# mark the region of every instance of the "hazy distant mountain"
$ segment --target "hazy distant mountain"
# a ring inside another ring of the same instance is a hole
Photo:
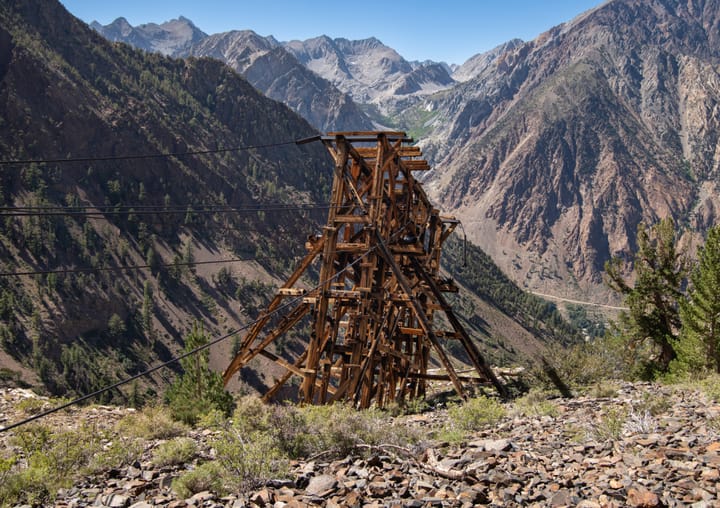
[[[340,89],[350,94],[356,102],[382,105],[384,101],[393,97],[414,94],[424,95],[449,88],[454,82],[450,76],[448,66],[443,64],[430,62],[414,65],[407,61],[394,50],[375,38],[353,41],[341,38],[333,39],[326,36],[322,36],[302,41],[291,41],[284,44],[299,60],[312,71],[330,81]]]
[[[157,52],[171,56],[176,56],[184,52],[193,44],[208,36],[199,29],[188,18],[181,17],[163,23],[159,25],[154,23],[143,24],[136,27],[131,26],[124,17],[120,17],[110,24],[104,26],[95,21],[89,25],[109,40],[116,42],[126,42],[143,50]]]
[[[720,200],[720,0],[614,0],[523,44],[512,43],[502,53],[479,58],[481,71],[455,71],[457,79],[476,76],[417,107],[432,116],[425,148],[434,154],[437,169],[432,176],[430,192],[443,207],[461,216],[468,232],[514,278],[532,288],[565,292],[587,290],[600,282],[604,260],[632,249],[637,225],[671,215],[682,226],[701,231],[717,221]]]
[[[93,22],[92,27],[110,40],[124,42],[149,51],[156,51],[178,57],[195,56],[207,56],[223,61],[247,78],[250,83],[270,97],[286,104],[321,131],[354,130],[371,130],[376,126],[358,107],[349,96],[324,79],[310,71],[302,65],[271,36],[263,37],[250,30],[225,32],[208,36],[196,29],[192,22],[181,16],[178,20],[174,20],[161,25],[149,24],[131,27],[123,17],[104,27]]]
[[[247,30],[210,35],[192,46],[182,55],[205,56],[213,57],[225,62],[248,79],[255,87],[264,92],[267,96],[284,103],[290,107],[321,131],[356,130],[373,130],[374,124],[358,107],[349,96],[301,64],[272,37],[262,37],[251,31]]]

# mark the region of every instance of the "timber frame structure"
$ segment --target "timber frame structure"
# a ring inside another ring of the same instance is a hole
[[[270,401],[294,375],[301,379],[298,397],[301,403],[318,404],[345,401],[361,408],[425,396],[427,380],[449,380],[460,397],[467,396],[462,382],[492,384],[503,396],[506,392],[454,314],[442,293],[458,291],[453,281],[439,277],[441,246],[459,223],[454,218],[444,217],[431,204],[413,173],[431,168],[404,132],[333,132],[304,141],[322,141],[334,160],[335,167],[330,210],[322,235],[311,236],[306,244],[308,253],[240,343],[239,351],[222,376],[225,382],[257,356],[261,355],[283,367],[286,372],[263,396]],[[274,341],[301,321],[306,316],[310,316],[312,331],[304,352],[289,362],[267,349]],[[449,340],[461,342],[478,376],[462,377],[458,375],[442,345]],[[319,285],[311,289],[295,286],[313,262],[319,258]],[[443,331],[433,328],[433,315],[441,310],[453,330]],[[427,372],[432,351],[446,373],[433,376]]]

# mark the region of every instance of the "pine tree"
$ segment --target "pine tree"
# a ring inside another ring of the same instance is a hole
[[[690,276],[691,285],[686,300],[681,301],[680,312],[682,327],[680,339],[677,343],[678,358],[675,366],[679,371],[696,373],[712,369],[720,374],[720,226],[715,226],[709,230],[704,246],[700,250],[697,264]]]
[[[231,414],[234,404],[232,396],[224,389],[223,381],[220,375],[209,368],[209,349],[204,349],[184,358],[180,362],[184,373],[173,384],[167,393],[166,397],[174,417],[189,424],[194,424],[200,416],[214,410],[222,411],[227,417]],[[208,344],[208,339],[201,326],[195,324],[185,340],[185,352],[190,353]]]
[[[671,362],[677,355],[675,348],[680,328],[679,301],[682,297],[682,289],[687,273],[687,263],[684,253],[678,250],[674,221],[665,219],[648,229],[644,224],[639,224],[637,238],[638,250],[634,258],[633,268],[635,281],[631,288],[621,273],[622,259],[614,258],[605,265],[608,286],[626,296],[625,303],[630,310],[621,314],[619,321],[622,336],[631,350],[640,351],[650,344],[655,351],[644,363],[647,377],[654,375],[654,371],[666,372]]]

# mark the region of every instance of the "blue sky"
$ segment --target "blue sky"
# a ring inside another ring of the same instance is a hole
[[[341,2],[292,0],[121,0],[60,0],[70,12],[88,23],[94,20],[106,25],[122,15],[133,25],[151,22],[160,23],[183,15],[193,21],[200,29],[209,34],[237,29],[250,29],[262,35],[274,35],[278,40],[305,39],[324,34],[336,38],[361,39],[373,36],[395,49],[408,60],[432,60],[458,64],[475,54],[486,51],[514,37],[530,40],[551,27],[570,20],[579,14],[601,4],[604,0],[456,0],[407,2],[388,0],[370,0]]]

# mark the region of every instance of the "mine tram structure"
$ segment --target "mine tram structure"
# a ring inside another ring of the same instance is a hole
[[[334,161],[334,175],[327,223],[320,234],[311,236],[306,243],[308,252],[241,342],[237,353],[223,374],[225,383],[259,354],[284,368],[285,372],[263,396],[266,401],[272,400],[294,375],[301,379],[298,398],[301,403],[320,404],[345,401],[361,409],[425,396],[429,380],[449,380],[459,396],[466,397],[465,381],[492,385],[503,395],[504,389],[453,312],[442,293],[458,291],[453,281],[440,276],[440,261],[443,244],[459,223],[454,218],[441,216],[413,174],[431,169],[420,150],[404,132],[375,132],[331,132],[316,138],[324,144]],[[270,351],[269,346],[307,316],[311,321],[311,333],[305,350],[293,360],[288,360]],[[458,375],[444,347],[447,341],[460,341],[478,376],[462,377]],[[319,258],[319,285],[309,290],[296,285]],[[435,330],[433,318],[438,311],[443,311],[452,330]],[[428,374],[432,352],[444,370],[445,374]],[[279,312],[280,318],[271,320]]]

